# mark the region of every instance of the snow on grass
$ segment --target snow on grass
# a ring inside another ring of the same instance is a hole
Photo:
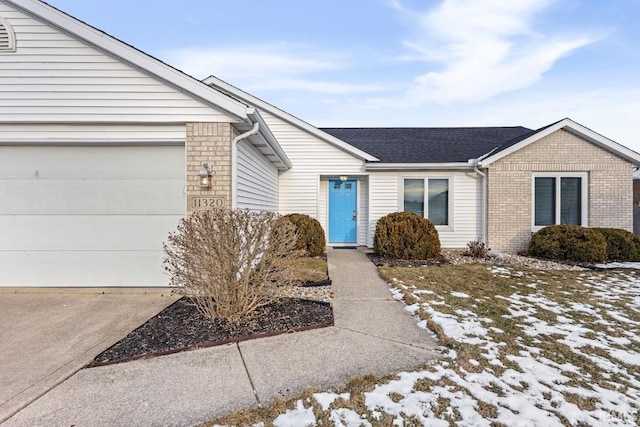
[[[333,403],[338,399],[342,399],[348,401],[350,398],[350,393],[345,393],[339,394],[327,392],[320,393],[313,393],[313,397],[318,403],[325,412],[331,405]]]
[[[640,263],[636,262],[611,262],[613,263],[599,264],[595,264],[594,268],[595,267],[601,269],[640,269]]]
[[[450,291],[450,295],[461,298],[469,298],[469,295],[461,292],[452,291],[451,293]]]
[[[378,380],[369,386],[350,389],[351,393],[314,393],[304,406],[302,399],[290,402],[287,411],[276,416],[272,424],[279,426],[328,425],[349,427],[385,425],[478,426],[640,426],[640,273],[631,270],[596,272],[550,272],[512,268],[465,265],[409,269],[382,267],[381,274],[389,278],[393,296],[406,302],[406,309],[417,317],[419,327],[432,329],[440,339],[443,357],[414,372],[401,372],[389,380]]]
[[[451,421],[463,425],[490,425],[495,422],[510,425],[590,425],[595,426],[638,425],[640,398],[640,347],[636,339],[640,334],[640,278],[623,274],[606,275],[584,274],[567,284],[555,277],[533,277],[535,273],[515,272],[511,269],[495,267],[490,269],[491,275],[501,280],[493,297],[479,297],[470,292],[464,294],[475,303],[460,307],[460,301],[448,299],[446,304],[432,304],[438,294],[456,296],[456,292],[444,286],[441,292],[412,304],[412,311],[424,313],[441,328],[443,334],[457,345],[473,346],[482,358],[466,358],[460,353],[470,353],[468,348],[449,353],[450,361],[441,361],[420,372],[399,374],[399,379],[379,386],[366,395],[367,409],[396,415],[398,423],[402,417],[411,417],[423,424],[436,425],[434,418],[441,420],[445,426]],[[503,313],[495,317],[497,326],[488,326],[487,318],[474,311],[474,307],[484,309],[493,302],[504,307]],[[401,289],[413,301],[419,300],[422,292],[415,294],[405,278]],[[508,345],[499,341],[507,328],[513,339]],[[424,378],[430,381],[425,392],[415,385]],[[446,409],[436,414],[434,408],[438,400],[445,403]],[[513,280],[525,279],[533,281],[513,287]]]
[[[273,420],[273,425],[276,427],[299,427],[312,426],[316,425],[316,419],[312,407],[305,408],[302,401],[298,400],[296,404],[296,409],[288,410],[285,413],[281,414]]]

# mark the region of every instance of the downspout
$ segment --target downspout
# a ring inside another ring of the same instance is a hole
[[[486,244],[487,242],[487,232],[488,202],[488,197],[487,192],[488,188],[487,181],[487,177],[486,173],[481,172],[478,168],[479,161],[477,160],[473,160],[474,172],[475,172],[482,177],[482,195],[481,200],[482,208],[481,206],[482,216],[481,220],[482,224],[482,242]]]
[[[231,153],[231,205],[232,209],[237,209],[237,144],[242,140],[258,133],[259,129],[259,122],[254,122],[252,129],[235,137],[232,142]]]

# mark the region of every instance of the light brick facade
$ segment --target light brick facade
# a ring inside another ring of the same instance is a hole
[[[231,207],[232,185],[231,177],[232,169],[231,161],[232,151],[231,147],[233,135],[231,123],[187,123],[186,130],[186,173],[187,213],[209,207],[201,204],[197,207],[194,203],[194,198],[207,198],[207,200],[214,200],[220,203],[224,202],[224,207]],[[210,189],[201,189],[199,183],[199,173],[204,163],[210,163],[211,169],[212,185]]]
[[[532,174],[536,172],[588,172],[588,225],[592,227],[613,227],[633,231],[633,215],[632,164],[603,149],[564,130],[559,130],[489,165],[487,173],[488,179],[488,244],[492,249],[508,252],[515,252],[526,249],[532,233]]]

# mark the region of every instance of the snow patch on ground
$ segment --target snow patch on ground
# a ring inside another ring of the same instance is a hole
[[[490,303],[494,298],[507,303],[504,319],[513,319],[519,334],[509,330],[509,337],[500,338],[506,331],[491,325],[494,321],[470,309],[464,310],[448,306],[444,295],[417,289],[396,279],[391,282],[393,298],[401,300],[405,291],[420,301],[405,308],[414,315],[422,309],[447,337],[463,345],[472,345],[480,351],[465,359],[457,359],[465,350],[443,349],[444,356],[421,371],[399,373],[396,379],[376,385],[373,390],[364,394],[365,411],[361,414],[340,404],[352,398],[347,394],[317,393],[312,396],[324,411],[330,411],[329,419],[336,426],[353,427],[370,426],[391,415],[394,425],[401,426],[416,424],[447,427],[452,423],[456,425],[490,426],[494,424],[529,426],[585,425],[590,426],[636,426],[640,416],[640,280],[621,273],[604,280],[585,274],[577,281],[589,291],[589,298],[572,299],[572,292],[558,291],[553,299],[544,293],[542,282],[523,283],[505,295],[485,296],[476,300]],[[296,408],[279,415],[273,423],[276,427],[313,425],[316,421],[312,408],[305,408],[303,401],[296,401]],[[565,344],[571,357],[558,357],[543,346],[544,341]],[[492,274],[508,277],[524,277],[501,267],[492,267]],[[448,292],[457,298],[473,298],[462,292]],[[581,360],[593,364],[597,369],[589,371]],[[510,353],[505,353],[503,341],[510,341]],[[419,320],[418,326],[426,329],[426,320]],[[600,381],[591,381],[599,375]]]
[[[611,262],[613,263],[595,264],[594,266],[595,268],[602,269],[640,269],[640,263],[636,262]]]
[[[333,403],[338,399],[342,399],[346,401],[350,399],[350,393],[335,394],[337,393],[322,392],[324,393],[317,393],[313,394],[313,398],[320,404],[321,408],[326,411],[331,405]]]
[[[449,294],[455,297],[464,298],[469,298],[469,295],[461,292],[453,291]]]
[[[316,426],[316,419],[312,407],[305,408],[302,400],[298,400],[296,404],[296,409],[288,410],[283,414],[280,414],[273,422],[274,427],[297,427]]]

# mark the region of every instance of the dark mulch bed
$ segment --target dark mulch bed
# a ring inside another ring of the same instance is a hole
[[[333,325],[333,312],[329,303],[291,298],[263,307],[250,319],[238,324],[233,324],[223,319],[207,320],[187,298],[183,297],[135,330],[113,346],[97,356],[89,366],[95,366],[132,360],[139,358],[173,353],[186,350],[224,344],[230,342],[297,331]]]
[[[446,265],[451,264],[445,257],[441,256],[432,259],[424,260],[406,260],[389,258],[378,256],[372,253],[367,253],[367,255],[372,262],[377,266],[404,267],[438,266],[442,265]]]

